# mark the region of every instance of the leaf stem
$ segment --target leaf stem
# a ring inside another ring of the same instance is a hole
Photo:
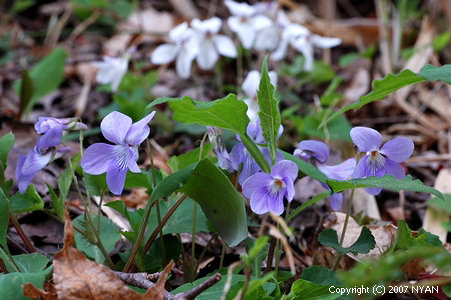
[[[36,248],[34,246],[25,234],[21,227],[21,226],[18,221],[14,214],[10,208],[9,216],[10,214],[10,219],[12,223],[18,234],[24,243],[30,253],[36,252]]]
[[[252,156],[257,163],[264,172],[269,174],[271,170],[271,169],[268,163],[264,157],[262,153],[257,146],[245,132],[244,134],[240,134],[240,137],[242,142],[246,148],[247,150]]]

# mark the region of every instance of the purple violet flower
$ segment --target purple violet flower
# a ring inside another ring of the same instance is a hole
[[[325,143],[313,140],[304,140],[299,143],[297,148],[294,152],[294,156],[295,156],[306,161],[310,161],[324,174],[330,179],[341,180],[346,180],[352,175],[356,166],[356,162],[354,158],[350,158],[339,164],[334,166],[325,165],[329,156],[329,148]],[[340,208],[343,198],[342,193],[335,193],[330,196],[330,205],[333,210],[336,211]],[[330,188],[324,183],[320,183],[326,189]]]
[[[294,181],[297,177],[298,169],[295,163],[287,160],[281,160],[272,167],[270,174],[262,172],[254,174],[245,181],[243,185],[243,194],[250,199],[250,206],[253,212],[259,214],[263,214],[267,212],[271,212],[277,215],[281,215],[284,210],[284,205],[283,200],[285,196],[290,203],[295,195],[294,185]]]
[[[213,147],[216,155],[218,159],[218,163],[221,169],[223,169],[229,172],[230,173],[234,171],[231,158],[225,147],[224,143],[220,134],[220,130],[218,128],[214,127],[207,126],[206,129],[209,139],[209,140]]]
[[[412,155],[414,148],[414,144],[410,139],[403,137],[395,138],[385,143],[381,149],[380,147],[382,143],[382,137],[380,133],[373,129],[365,127],[354,127],[350,132],[351,138],[360,152],[366,152],[366,154],[358,163],[352,177],[355,178],[364,178],[370,176],[374,176],[381,177],[387,174],[394,176],[397,179],[401,179],[405,177],[405,172],[403,168],[399,163],[405,161]],[[381,188],[366,188],[367,193],[374,195],[380,194]]]
[[[236,136],[239,141],[232,149],[231,154],[232,168],[236,171],[238,171],[241,164],[243,164],[242,170],[239,175],[238,182],[242,185],[248,178],[261,170],[257,163],[252,156],[247,150],[244,145],[241,141],[239,135]],[[262,129],[260,125],[260,121],[258,117],[255,122],[249,122],[246,131],[248,135],[257,145],[265,143],[262,133]],[[268,148],[257,146],[262,152],[268,163],[271,164],[270,154]],[[276,162],[283,160],[283,156],[278,150],[276,153]],[[280,137],[283,131],[283,126],[281,125],[279,129],[279,133],[278,137]]]
[[[18,182],[19,192],[22,194],[24,194],[36,173],[42,169],[48,164],[64,155],[66,153],[71,151],[71,148],[67,147],[57,149],[53,147],[48,148],[44,150],[39,150],[37,146],[33,149],[30,149],[27,156],[23,155],[19,155],[17,160],[15,177]]]
[[[39,117],[38,122],[34,126],[37,133],[43,135],[37,140],[36,146],[39,151],[44,148],[53,147],[59,145],[62,141],[62,135],[64,130],[86,130],[87,126],[81,122],[77,122],[77,118],[61,118],[43,117]]]
[[[126,115],[116,111],[113,111],[104,118],[101,123],[101,130],[104,137],[115,145],[103,143],[96,143],[88,147],[85,151],[81,162],[82,168],[87,174],[96,175],[106,173],[106,182],[109,189],[113,194],[120,195],[124,187],[126,175],[128,170],[134,173],[140,173],[141,171],[136,162],[138,159],[138,146],[148,137],[150,130],[148,124],[155,114],[155,112],[150,113],[145,117],[137,122],[132,124],[132,119]]]

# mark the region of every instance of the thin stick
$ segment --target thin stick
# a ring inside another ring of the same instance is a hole
[[[36,248],[34,246],[25,234],[16,218],[14,214],[10,211],[9,215],[12,223],[18,234],[24,243],[30,253],[36,252]]]

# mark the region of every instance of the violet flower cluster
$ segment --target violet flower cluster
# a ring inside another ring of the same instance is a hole
[[[113,111],[104,118],[101,123],[101,131],[105,138],[115,144],[97,143],[90,145],[85,151],[81,163],[82,168],[87,174],[96,175],[106,173],[106,182],[109,189],[113,194],[120,195],[124,187],[127,171],[129,170],[134,173],[140,173],[141,171],[137,164],[138,156],[138,146],[148,137],[150,130],[148,124],[155,114],[155,111],[149,114],[137,122],[133,123],[131,118],[117,111]]]
[[[338,180],[346,180],[353,174],[356,164],[355,158],[350,158],[339,164],[334,166],[326,165],[329,157],[329,148],[325,143],[313,140],[304,140],[299,143],[293,154],[295,156],[307,162],[310,162],[317,167],[319,171],[326,175],[328,178]],[[340,208],[343,198],[342,193],[335,193],[330,196],[330,205],[332,209],[336,211]],[[320,183],[325,189],[329,189],[328,184]]]
[[[39,117],[38,122],[34,125],[35,129],[40,136],[34,148],[29,150],[28,155],[19,155],[17,160],[15,177],[18,182],[19,192],[23,194],[25,193],[34,176],[48,164],[64,155],[65,153],[70,152],[71,148],[65,147],[55,148],[61,144],[64,130],[83,130],[87,129],[86,125],[73,118],[63,118]]]

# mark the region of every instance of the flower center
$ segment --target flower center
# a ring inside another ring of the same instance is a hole
[[[114,146],[113,155],[114,160],[118,168],[119,168],[122,170],[126,169],[128,168],[127,159],[127,151],[126,146],[120,145],[116,145],[118,146]]]
[[[380,151],[375,150],[370,152],[366,164],[367,162],[368,168],[369,166],[371,176],[375,176],[377,171],[378,170],[383,167],[385,163],[385,159],[383,155],[378,152]]]
[[[270,193],[274,196],[279,194],[282,190],[286,188],[286,185],[284,181],[280,178],[276,177],[273,181],[270,186]]]

